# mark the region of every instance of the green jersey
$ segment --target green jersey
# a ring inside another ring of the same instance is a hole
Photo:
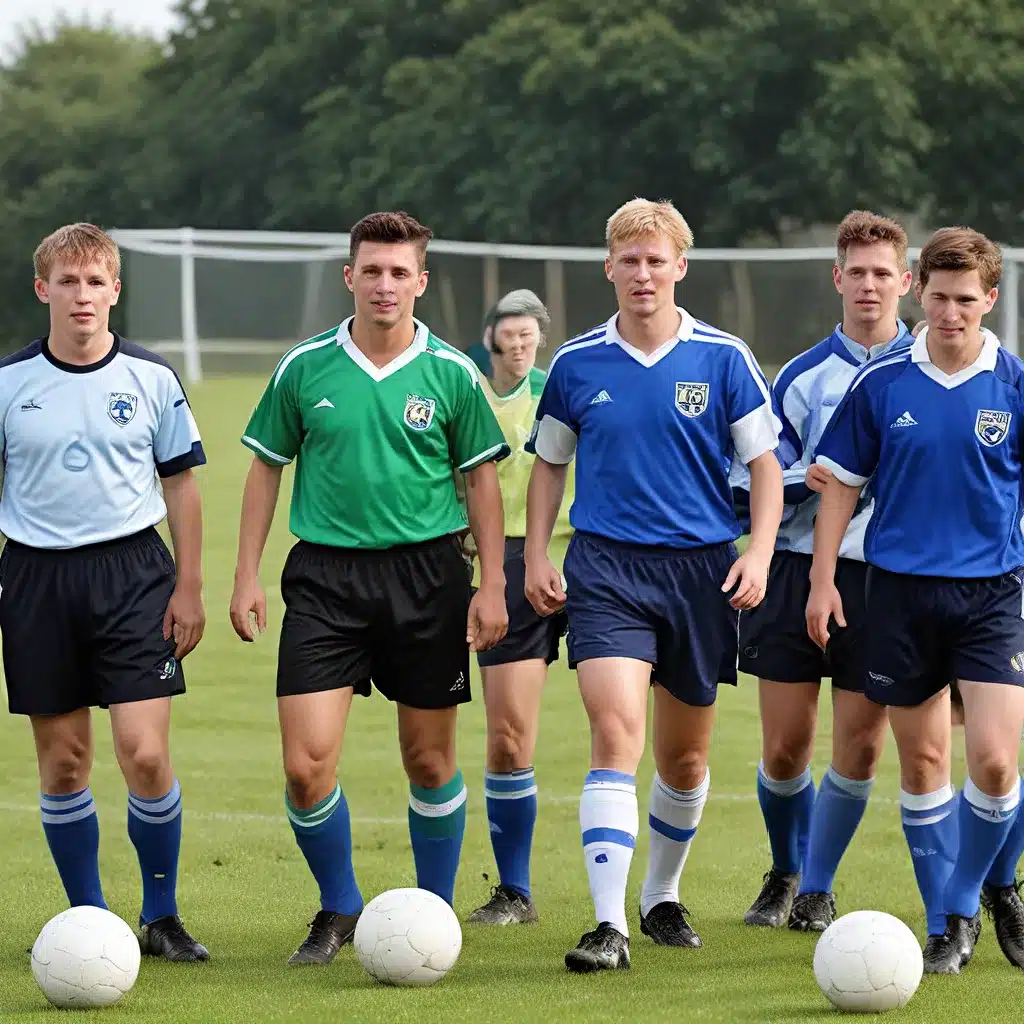
[[[490,460],[502,460],[510,451],[480,384],[477,369],[468,357],[438,339],[418,320],[413,344],[385,367],[376,367],[352,342],[349,319],[337,328],[295,346],[281,359],[247,426],[242,442],[267,464],[279,467],[297,459],[290,514],[290,532],[307,542],[346,548],[383,549],[464,531],[469,523],[456,495],[452,468],[466,472]]]

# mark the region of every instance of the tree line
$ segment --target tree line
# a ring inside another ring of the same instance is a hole
[[[179,27],[165,44],[104,28],[68,24],[28,36],[0,73],[0,292],[7,302],[7,338],[27,341],[44,322],[31,294],[31,252],[39,238],[61,222],[82,219],[119,227],[179,226],[343,231],[369,209],[405,207],[448,238],[544,244],[600,245],[606,214],[633,194],[672,198],[691,221],[699,246],[770,242],[788,228],[833,221],[854,206],[921,215],[928,223],[971,223],[1006,244],[1023,244],[1024,8],[1017,0],[870,0],[839,6],[826,0],[537,0],[300,0],[182,0]]]

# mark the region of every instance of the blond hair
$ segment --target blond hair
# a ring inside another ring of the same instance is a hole
[[[606,227],[606,242],[609,252],[618,246],[644,238],[661,235],[668,237],[680,256],[692,247],[694,242],[693,233],[685,219],[669,200],[664,200],[656,202],[641,198],[636,198],[619,207],[608,219]]]
[[[836,264],[840,269],[844,268],[849,247],[856,244],[867,245],[882,243],[891,244],[895,251],[899,268],[902,273],[909,269],[908,256],[908,237],[906,231],[897,221],[863,210],[855,210],[846,215],[838,226],[836,240]]]
[[[999,284],[1002,274],[1002,250],[985,235],[971,228],[955,226],[943,228],[936,231],[922,248],[918,262],[918,290],[923,289],[927,285],[931,272],[943,270],[961,272],[978,271],[982,288],[987,292]]]
[[[99,261],[105,264],[113,279],[120,279],[121,261],[119,248],[111,237],[95,225],[81,222],[62,226],[42,240],[35,251],[33,259],[35,277],[47,281],[55,264],[64,262],[76,267],[81,267],[93,261]]]

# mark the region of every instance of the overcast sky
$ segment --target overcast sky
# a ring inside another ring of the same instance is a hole
[[[0,0],[0,53],[7,55],[16,39],[18,26],[34,20],[46,27],[53,23],[61,12],[76,21],[85,18],[94,23],[101,23],[106,16],[116,25],[148,31],[162,37],[175,22],[171,11],[173,0]]]

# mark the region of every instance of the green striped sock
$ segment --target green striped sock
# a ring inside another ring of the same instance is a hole
[[[286,793],[285,802],[287,815],[291,823],[296,827],[306,829],[313,828],[324,823],[333,813],[342,798],[342,793],[340,784],[336,782],[335,789],[329,795],[309,809],[300,809],[295,807]]]
[[[467,792],[461,772],[457,770],[451,781],[436,789],[431,789],[410,785],[409,811],[409,827],[419,887],[435,893],[452,905],[454,897],[454,886],[465,827]]]

